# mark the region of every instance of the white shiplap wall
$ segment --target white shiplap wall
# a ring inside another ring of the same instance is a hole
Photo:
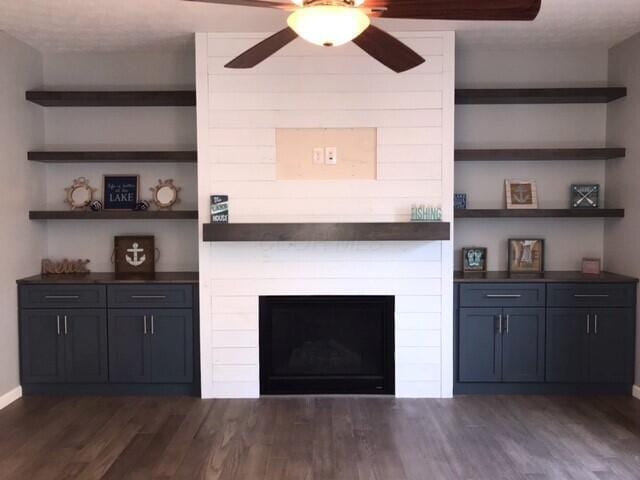
[[[353,45],[325,50],[297,40],[252,70],[224,70],[225,62],[268,35],[246,34],[196,34],[196,62],[198,105],[198,168],[200,224],[209,222],[209,195],[229,194],[232,222],[408,221],[412,203],[442,203],[446,222],[453,220],[454,38],[453,32],[414,32],[396,35],[428,59],[422,66],[397,76]],[[260,295],[396,295],[396,395],[402,397],[446,397],[452,394],[452,273],[453,269],[452,242],[404,242],[200,243],[202,386],[203,397],[255,397],[259,395],[258,334],[258,299]],[[344,181],[278,181],[276,177],[275,132],[277,128],[346,128],[375,127],[378,132],[378,180]]]

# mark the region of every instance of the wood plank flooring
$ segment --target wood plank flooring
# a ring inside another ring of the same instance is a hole
[[[484,480],[553,479],[600,480],[640,478],[640,402],[629,397],[468,397],[445,400],[408,400],[368,397],[264,398],[257,400],[203,400],[191,398],[123,397],[26,397],[0,411],[0,478],[38,480],[85,479],[352,480],[399,480],[480,479]]]

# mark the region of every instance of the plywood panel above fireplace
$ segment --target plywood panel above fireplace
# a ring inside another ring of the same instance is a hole
[[[277,170],[276,176],[278,180],[376,180],[377,136],[377,128],[300,128],[298,129],[276,129],[276,154]],[[336,147],[338,154],[337,164],[315,163],[313,157],[314,148]]]

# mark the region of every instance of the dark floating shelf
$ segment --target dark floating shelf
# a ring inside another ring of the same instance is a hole
[[[552,218],[623,218],[625,213],[624,209],[606,209],[601,209],[465,209],[455,210],[454,218]]]
[[[244,241],[391,241],[425,241],[450,240],[450,224],[445,222],[419,223],[414,223],[306,223],[220,224],[204,224],[203,229],[204,241],[213,242]]]
[[[542,88],[520,89],[457,89],[455,103],[460,105],[471,104],[563,104],[586,103],[607,103],[626,96],[628,90],[624,87],[607,87],[603,88]]]
[[[455,161],[463,162],[464,161],[554,161],[577,160],[603,160],[626,157],[626,148],[565,148],[559,149],[459,149],[455,151]]]
[[[29,211],[29,220],[189,220],[198,218],[198,212],[194,210],[160,211],[148,211],[140,212],[136,211],[114,210],[107,210],[98,212],[88,211]]]
[[[191,107],[196,105],[196,91],[185,90],[175,91],[47,91],[37,90],[26,92],[26,100],[47,107],[156,107],[171,106],[182,107],[186,106]]]
[[[197,151],[32,151],[28,153],[28,160],[37,162],[50,163],[108,163],[123,162],[158,163],[193,163],[197,162]]]

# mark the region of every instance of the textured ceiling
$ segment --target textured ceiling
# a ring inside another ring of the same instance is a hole
[[[269,9],[200,4],[175,0],[0,0],[0,29],[42,51],[103,51],[179,47],[188,43],[194,31],[222,31],[268,32],[283,28],[287,13]],[[503,22],[449,22],[406,20],[376,20],[377,24],[390,30],[456,30],[461,44],[480,43],[496,47],[523,46],[539,47],[596,45],[609,47],[640,31],[640,0],[542,0],[542,11],[534,23]]]

